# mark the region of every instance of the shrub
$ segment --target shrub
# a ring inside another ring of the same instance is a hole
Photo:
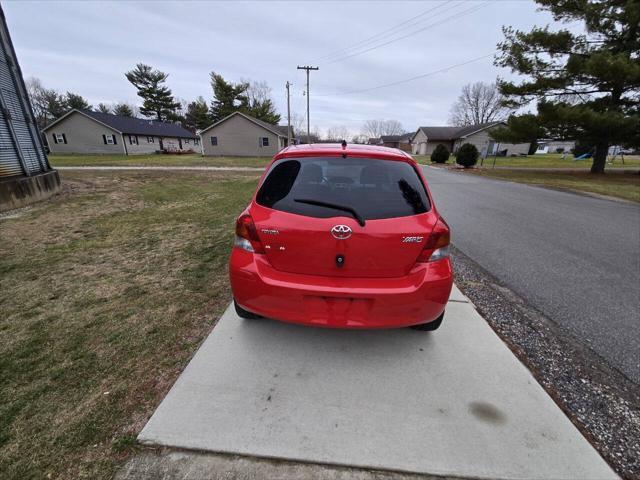
[[[450,153],[445,145],[439,143],[434,150],[431,155],[431,161],[437,163],[441,164],[445,163],[449,159]]]
[[[476,164],[479,156],[479,153],[477,149],[474,145],[468,143],[464,143],[458,150],[456,158],[456,163],[463,166],[463,167],[468,168]]]

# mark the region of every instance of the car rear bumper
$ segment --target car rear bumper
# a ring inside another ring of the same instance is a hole
[[[453,282],[453,274],[449,259],[416,265],[407,276],[396,278],[342,278],[296,274],[277,271],[271,266],[263,255],[254,254],[235,247],[232,252],[229,266],[232,291],[235,299],[242,308],[269,318],[301,324],[337,328],[389,328],[410,326],[435,320],[441,315],[449,298]]]

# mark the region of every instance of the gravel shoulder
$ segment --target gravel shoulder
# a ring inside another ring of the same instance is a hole
[[[600,356],[583,345],[578,339],[533,308],[468,257],[455,248],[453,257],[457,285],[514,353],[532,372],[538,381],[571,420],[619,475],[626,479],[640,479],[640,388],[615,369],[610,368]]]

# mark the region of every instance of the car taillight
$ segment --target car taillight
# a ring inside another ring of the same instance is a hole
[[[440,217],[437,222],[425,244],[422,251],[417,260],[417,262],[431,262],[443,259],[449,257],[450,232],[449,228],[445,221]]]
[[[251,216],[248,214],[243,214],[236,220],[236,235],[234,243],[234,246],[255,253],[264,253],[264,249],[258,236],[256,228]]]

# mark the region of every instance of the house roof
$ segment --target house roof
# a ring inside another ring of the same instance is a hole
[[[267,129],[275,129],[281,136],[286,137],[287,137],[287,126],[285,125],[273,125],[258,119],[254,117],[251,117],[252,120]],[[291,127],[291,135],[293,138],[293,127]],[[250,117],[251,116],[245,115],[246,116]]]
[[[236,111],[200,131],[200,135],[201,135],[208,130],[217,126],[234,116],[239,115],[243,117],[257,125],[281,137],[287,137],[287,126],[275,125],[265,122],[242,112]],[[291,127],[291,135],[293,138],[293,127]]]
[[[185,129],[178,124],[166,122],[160,122],[156,120],[150,120],[132,117],[127,117],[88,110],[78,110],[74,109],[69,112],[45,128],[44,130],[50,129],[59,122],[74,113],[78,113],[98,122],[120,133],[127,134],[147,136],[171,137],[184,138],[196,138],[196,135]]]
[[[411,133],[407,133],[399,135],[384,135],[380,137],[380,138],[383,143],[387,143],[400,142],[410,140],[410,139],[414,134],[414,132],[409,132]]]
[[[412,135],[412,139],[420,130],[427,136],[428,141],[453,141],[458,139],[467,137],[470,135],[505,122],[497,121],[495,122],[490,122],[465,126],[461,127],[457,126],[447,126],[443,127],[439,126],[422,126]]]

